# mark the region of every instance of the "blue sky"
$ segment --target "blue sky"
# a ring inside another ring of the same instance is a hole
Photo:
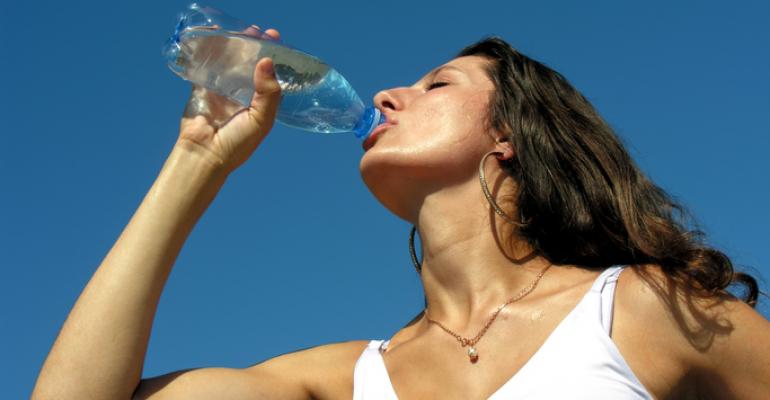
[[[428,70],[450,59],[461,47],[488,35],[500,35],[525,53],[560,71],[593,102],[622,138],[643,170],[696,214],[711,243],[731,255],[739,268],[758,276],[766,289],[770,275],[768,199],[770,75],[768,3],[764,1],[617,2],[492,1],[392,1],[375,5],[362,1],[232,1],[206,3],[263,26],[280,28],[286,42],[314,54],[336,67],[368,102],[380,89],[412,83]],[[2,145],[0,149],[0,269],[0,383],[7,398],[23,398],[29,394],[39,368],[71,306],[149,188],[177,136],[179,119],[190,89],[165,66],[159,50],[186,2],[137,0],[133,2],[8,2],[0,34]],[[421,309],[423,295],[407,253],[408,225],[383,209],[362,184],[357,168],[361,144],[351,135],[311,134],[277,125],[254,157],[232,177],[188,240],[161,300],[145,367],[146,376],[194,366],[246,366],[281,353],[328,342],[388,337]],[[770,314],[767,301],[759,307],[765,316]]]

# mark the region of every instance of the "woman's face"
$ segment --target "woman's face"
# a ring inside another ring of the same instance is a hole
[[[485,70],[491,61],[477,56],[459,57],[433,70],[412,86],[395,88],[378,93],[374,99],[375,104],[386,116],[387,122],[378,128],[364,143],[365,152],[360,164],[363,179],[372,192],[387,208],[404,219],[411,220],[425,196],[440,189],[458,185],[475,178],[478,164],[484,154],[493,149],[496,135],[487,128],[487,119],[490,96],[495,89]]]

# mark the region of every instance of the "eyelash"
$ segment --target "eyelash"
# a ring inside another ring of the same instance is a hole
[[[430,90],[442,87],[447,85],[450,83],[446,82],[438,81],[439,82],[434,82],[430,84],[427,88],[427,90]]]

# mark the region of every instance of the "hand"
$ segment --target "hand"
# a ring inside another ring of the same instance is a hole
[[[258,146],[273,126],[276,113],[280,100],[280,87],[275,77],[272,60],[267,58],[258,61],[253,74],[255,92],[247,109],[236,102],[202,87],[194,85],[180,124],[180,135],[177,143],[183,143],[203,152],[215,162],[232,171],[245,162]],[[246,34],[280,40],[280,33],[272,28],[263,33],[255,27],[244,30]]]

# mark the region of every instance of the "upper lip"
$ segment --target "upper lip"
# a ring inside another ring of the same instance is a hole
[[[382,114],[386,120],[381,124],[377,126],[384,125],[394,125],[397,123],[394,117],[389,112],[385,111],[381,111]]]
[[[396,122],[392,115],[389,114],[391,113],[384,111],[382,111],[382,116],[383,114],[385,118],[385,122],[382,124],[396,124]]]

